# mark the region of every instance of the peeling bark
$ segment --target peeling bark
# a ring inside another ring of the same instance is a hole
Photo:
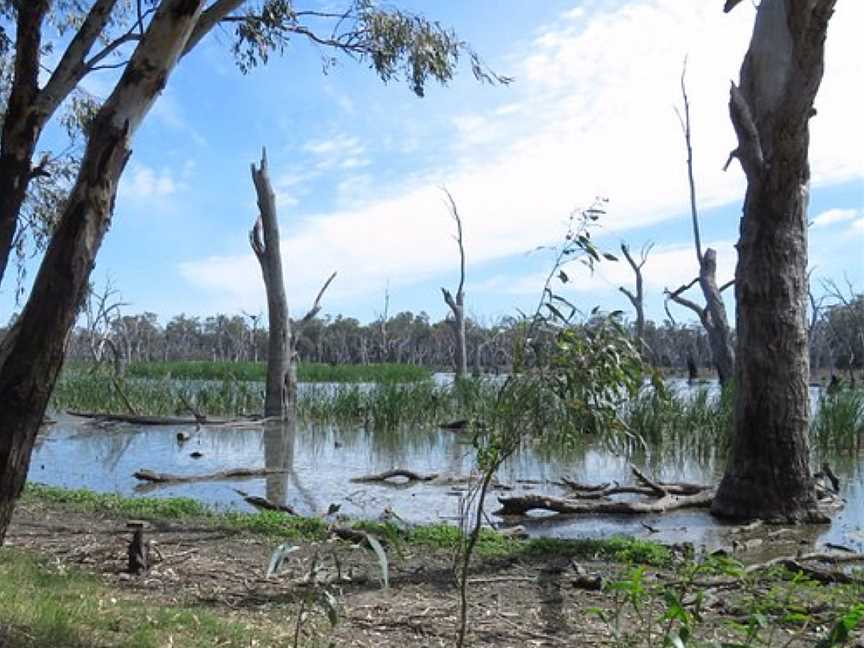
[[[738,86],[733,85],[730,97],[730,114],[738,139],[737,156],[748,179],[740,228],[739,255],[735,278],[737,310],[737,352],[734,438],[725,474],[712,507],[713,514],[724,518],[819,519],[813,479],[808,468],[809,372],[806,319],[807,297],[807,219],[809,120],[814,114],[813,105],[823,73],[824,43],[835,0],[763,0],[758,9],[752,39],[743,63]]]

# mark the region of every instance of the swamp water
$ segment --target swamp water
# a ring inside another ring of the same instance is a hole
[[[61,415],[39,435],[28,478],[33,482],[128,495],[142,494],[158,497],[190,497],[220,509],[251,510],[234,488],[290,506],[303,515],[319,515],[333,503],[341,506],[340,512],[353,518],[377,519],[387,509],[408,523],[457,522],[460,506],[461,487],[436,482],[407,485],[350,482],[352,478],[396,468],[443,476],[465,477],[475,464],[468,435],[436,429],[367,430],[360,426],[314,425],[299,423],[294,431],[277,424],[255,428],[147,426],[93,424],[71,416]],[[513,487],[511,492],[491,492],[487,508],[490,513],[497,508],[496,496],[534,493],[562,496],[566,491],[552,483],[565,476],[582,483],[633,482],[629,467],[631,461],[659,480],[717,483],[722,475],[723,463],[709,454],[681,451],[628,457],[599,444],[587,444],[572,448],[529,448],[510,460],[499,472],[498,481]],[[690,542],[709,549],[730,543],[728,530],[703,510],[688,510],[659,515],[633,516],[571,516],[535,515],[521,522],[532,536],[593,537],[624,534],[666,542]],[[827,459],[841,480],[841,495],[847,503],[830,525],[805,527],[797,532],[800,538],[811,543],[831,542],[864,551],[864,456],[820,456],[814,466]],[[185,484],[143,485],[131,475],[140,468],[181,475],[204,474],[238,467],[282,469],[286,472],[249,480],[201,482]],[[180,431],[192,434],[190,440],[180,445],[176,435]]]

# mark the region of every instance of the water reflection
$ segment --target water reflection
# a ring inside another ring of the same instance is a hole
[[[285,472],[243,482],[205,482],[166,485],[150,492],[155,496],[187,496],[220,508],[247,509],[246,503],[232,490],[235,486],[308,515],[318,515],[334,502],[349,516],[375,518],[388,506],[406,520],[420,522],[451,520],[458,514],[459,500],[450,484],[425,484],[402,489],[350,482],[352,477],[399,467],[421,472],[464,477],[475,466],[471,440],[459,432],[429,428],[377,430],[356,426],[316,425],[292,421],[259,428],[201,427],[187,443],[178,444],[176,427],[95,426],[67,416],[57,416],[57,423],[43,431],[33,457],[30,480],[132,495],[138,485],[131,473],[141,468],[186,475],[209,473],[239,467],[280,469]],[[536,491],[560,496],[564,491],[552,484],[564,475],[581,482],[631,482],[630,463],[635,463],[660,480],[716,483],[723,471],[722,461],[713,453],[697,453],[691,448],[674,447],[627,452],[591,441],[567,446],[537,444],[526,448],[501,467],[500,481],[513,485],[517,494]],[[608,535],[615,532],[647,536],[643,522],[661,531],[650,537],[665,541],[689,541],[710,546],[723,542],[721,526],[705,512],[683,511],[675,514],[635,518],[606,516],[587,517],[537,516],[527,522],[531,534],[563,537]],[[811,527],[806,531],[824,540],[864,550],[864,455],[815,455],[814,466],[828,459],[842,480],[842,495],[848,503],[830,527]],[[489,506],[490,513],[497,506],[493,496]]]

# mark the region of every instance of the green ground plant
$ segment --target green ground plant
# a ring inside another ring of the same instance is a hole
[[[146,602],[106,586],[95,576],[74,568],[37,559],[31,555],[11,547],[0,548],[0,639],[17,648],[88,648],[95,645],[137,648],[161,648],[168,645],[208,648],[218,645],[228,648],[249,646],[249,636],[252,632],[262,644],[275,645],[279,642],[273,628],[258,623],[254,628],[247,622],[231,621],[225,615],[202,607],[166,606]]]

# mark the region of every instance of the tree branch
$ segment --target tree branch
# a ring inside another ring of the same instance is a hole
[[[685,56],[680,81],[681,90],[684,104],[684,116],[683,121],[679,113],[679,119],[682,123],[682,125],[687,153],[687,164],[689,191],[692,222],[694,237],[694,242],[699,265],[701,266],[703,256],[702,252],[696,200],[696,193],[693,166],[693,155],[691,135],[691,125],[689,105],[689,100],[686,88],[686,79],[687,59]]]
[[[220,22],[224,20],[234,11],[243,5],[246,0],[217,0],[209,7],[203,11],[187,43],[182,55],[183,57],[187,54]]]
[[[295,339],[299,339],[299,334],[303,327],[316,316],[321,309],[320,302],[326,290],[337,275],[337,271],[334,271],[322,286],[314,302],[312,307],[300,321],[298,324],[298,329],[295,334]]]
[[[109,21],[117,0],[96,0],[80,27],[66,49],[61,59],[39,96],[39,108],[46,116],[50,116],[74,89],[88,71],[85,58],[102,33]]]
[[[456,239],[460,256],[460,279],[456,295],[456,299],[459,304],[463,301],[463,292],[465,277],[465,257],[463,241],[463,233],[461,219],[454,199],[446,187],[442,187],[442,191],[446,194],[449,204],[449,210],[456,223],[457,229],[457,234]]]

